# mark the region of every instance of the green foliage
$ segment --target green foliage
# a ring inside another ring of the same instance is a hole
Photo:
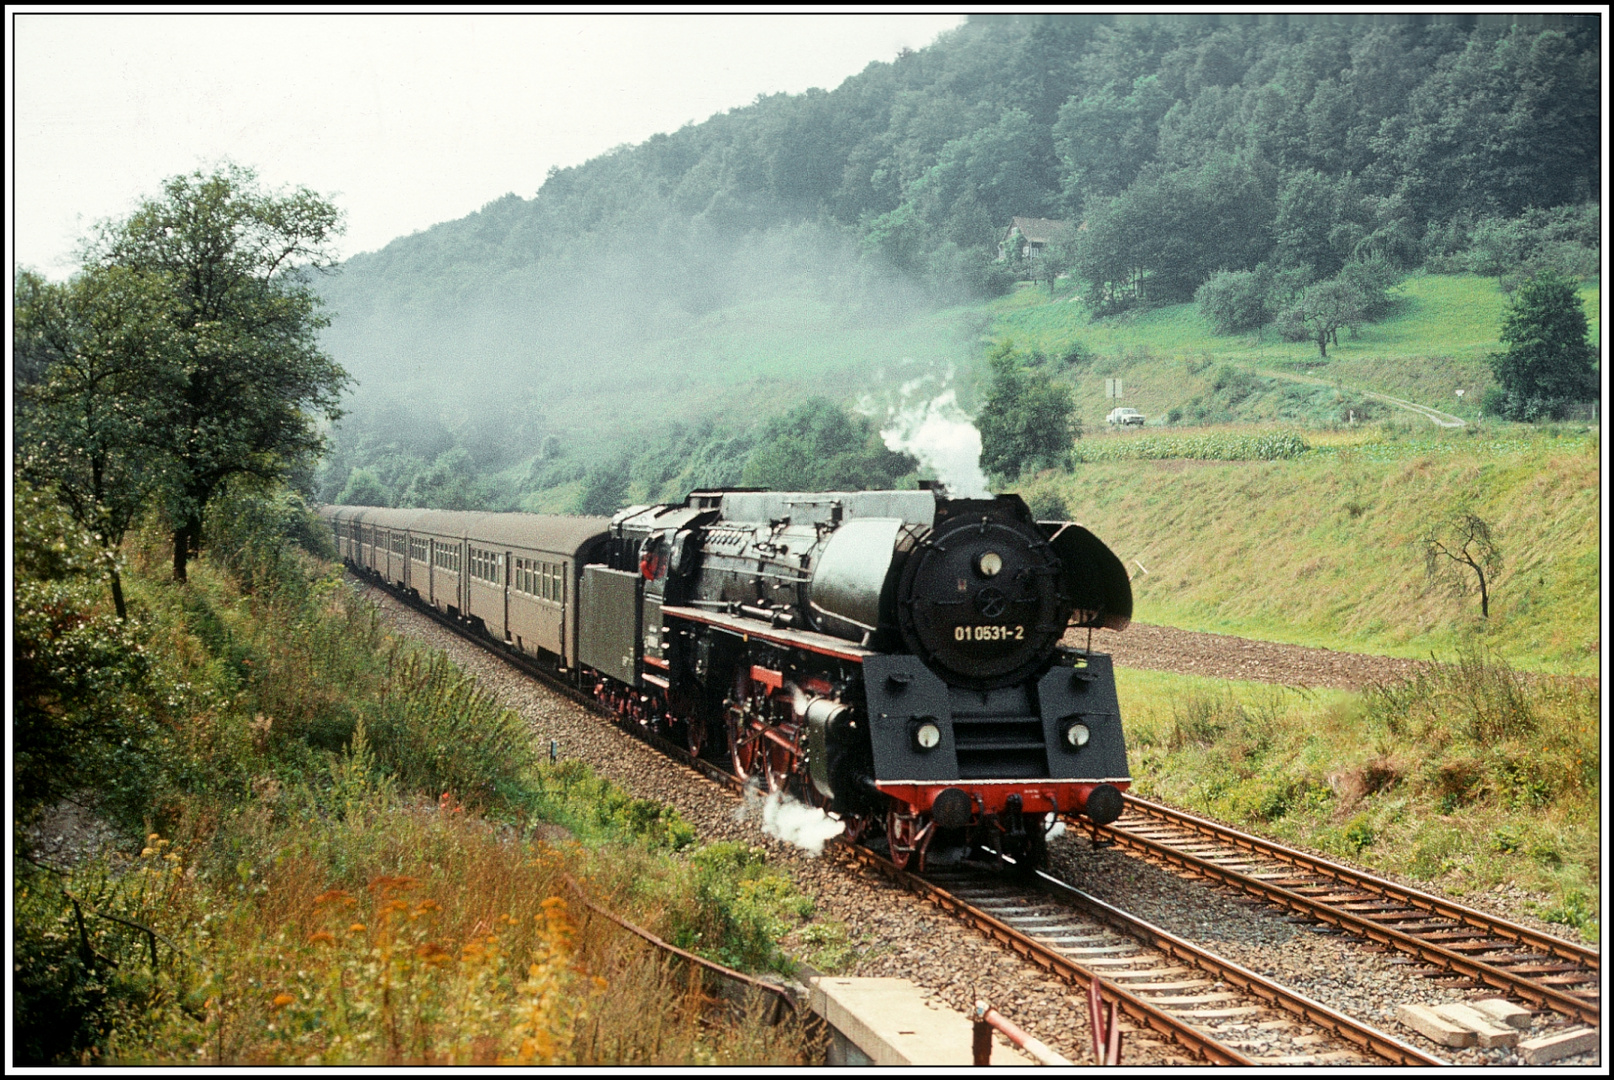
[[[485,476],[481,475],[469,451],[462,445],[455,445],[439,454],[431,463],[415,472],[399,499],[401,505],[445,510],[502,509]]]
[[[208,522],[206,538],[218,561],[235,575],[244,590],[251,592],[260,585],[305,588],[308,581],[295,553],[299,551],[328,560],[337,556],[329,528],[306,503],[301,496],[280,484],[266,484],[249,477],[237,477],[226,483],[217,500],[217,518]]]
[[[1586,764],[1595,757],[1595,691],[1575,681],[1527,676],[1480,647],[1468,647],[1450,664],[1428,666],[1414,676],[1371,689],[1365,696],[1371,713],[1394,737],[1418,739],[1437,749],[1419,782],[1437,793],[1445,806],[1453,809],[1489,797],[1517,807],[1543,807],[1596,792],[1601,780]]]
[[[849,413],[825,398],[812,398],[786,413],[764,422],[756,436],[755,448],[746,461],[741,478],[742,484],[778,490],[816,491],[892,489],[917,469],[918,463],[911,455],[887,449],[871,419]]]
[[[1284,182],[1278,194],[1273,230],[1275,260],[1283,267],[1305,267],[1318,278],[1332,277],[1340,271],[1373,226],[1372,211],[1364,199],[1360,184],[1351,174],[1331,178],[1311,168],[1291,174]]]
[[[611,516],[624,505],[629,481],[629,460],[624,457],[601,463],[589,469],[583,479],[583,484],[575,505],[575,513],[586,515]]]
[[[850,971],[861,954],[844,923],[836,921],[811,923],[800,931],[799,940],[805,946],[802,959],[816,971],[826,974],[837,974]]]
[[[350,473],[346,482],[333,501],[341,505],[387,507],[391,505],[392,500],[386,489],[372,470],[365,468],[356,468]]]
[[[165,322],[173,352],[160,383],[151,386],[153,448],[160,456],[164,506],[175,533],[175,576],[184,578],[187,549],[199,540],[204,510],[226,479],[243,473],[273,480],[308,462],[324,444],[315,416],[335,420],[347,375],[319,346],[318,332],[329,324],[309,277],[335,264],[332,242],[343,226],[337,208],[304,187],[283,195],[261,191],[254,171],[226,164],[212,171],[168,178],[161,197],[143,200],[126,220],[104,224],[91,247],[91,264],[160,280],[167,304]]]
[[[1548,269],[1519,287],[1502,320],[1500,339],[1507,348],[1491,357],[1491,366],[1498,385],[1496,394],[1485,399],[1486,411],[1516,420],[1558,419],[1565,415],[1572,404],[1596,399],[1598,388],[1597,354],[1589,338],[1587,319],[1573,280]]]
[[[498,704],[475,680],[456,669],[443,655],[410,653],[389,658],[390,673],[382,696],[366,725],[372,750],[407,789],[449,792],[474,806],[486,805],[500,794],[511,791],[534,762],[533,740],[527,726],[514,712]]]
[[[1256,271],[1218,271],[1196,289],[1194,299],[1202,316],[1211,323],[1217,334],[1233,334],[1257,329],[1267,323],[1271,317],[1266,304],[1268,284]]]
[[[1556,902],[1541,905],[1539,914],[1545,921],[1569,926],[1581,931],[1594,943],[1599,937],[1599,912],[1596,902],[1582,889],[1572,889]]]
[[[709,843],[693,852],[689,860],[699,908],[679,914],[672,942],[742,970],[788,970],[789,965],[778,943],[796,923],[812,914],[812,901],[797,892],[788,877],[767,865],[764,850],[730,841]]]
[[[1176,303],[1192,299],[1198,287],[1219,270],[1252,268],[1263,260],[1270,244],[1265,227],[1272,217],[1271,199],[1259,177],[1246,163],[1219,157],[1193,169],[1182,169],[1155,179],[1142,179],[1115,198],[1091,200],[1086,206],[1086,228],[1079,233],[1072,273],[1089,285],[1091,304],[1102,313],[1118,311],[1139,302]]]
[[[58,504],[19,481],[14,491],[13,696],[12,741],[13,745],[14,836],[42,810],[68,795],[94,800],[105,813],[127,824],[136,822],[153,789],[159,733],[142,695],[148,690],[149,661],[144,628],[115,617],[97,602],[93,579],[104,558],[97,545]]]
[[[633,483],[642,487],[646,501],[679,501],[692,490],[739,486],[747,459],[756,444],[757,428],[737,433],[708,418],[692,424],[674,423],[666,431],[660,443],[649,446],[632,462]]]
[[[1106,461],[1190,459],[1228,461],[1270,461],[1297,458],[1310,452],[1312,448],[1305,438],[1295,433],[1232,434],[1205,432],[1186,436],[1160,434],[1110,440],[1094,440],[1077,443],[1071,457],[1076,464]]]
[[[1365,297],[1351,282],[1342,278],[1335,278],[1308,286],[1294,303],[1279,313],[1276,320],[1279,331],[1288,340],[1311,340],[1318,345],[1320,359],[1327,359],[1327,347],[1330,342],[1338,344],[1338,330],[1347,327],[1355,328],[1367,320]]]
[[[981,468],[988,473],[1011,480],[1028,470],[1062,466],[1070,460],[1072,444],[1081,434],[1070,386],[1056,382],[1043,370],[1025,368],[1011,341],[1004,340],[995,347],[989,358],[994,380],[975,420],[982,439]]]
[[[165,471],[151,447],[163,437],[165,394],[172,392],[179,359],[170,293],[161,275],[119,266],[88,266],[65,284],[52,284],[25,270],[17,275],[14,312],[14,351],[18,357],[17,446],[19,473],[38,487],[52,490],[79,524],[97,538],[107,553],[115,606],[124,615],[121,587],[111,553],[121,542]]]
[[[654,848],[680,852],[695,840],[694,829],[670,806],[653,800],[633,798],[616,785],[594,773],[585,763],[573,759],[552,763],[539,763],[523,781],[523,809],[540,819],[560,823],[585,836],[611,841],[633,840]]]

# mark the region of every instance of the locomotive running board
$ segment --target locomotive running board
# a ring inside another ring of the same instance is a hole
[[[734,633],[755,638],[774,644],[803,649],[837,659],[861,663],[863,659],[876,653],[846,641],[813,631],[798,631],[767,626],[756,621],[722,613],[681,606],[665,606],[661,609],[663,617],[672,617],[713,626]]]

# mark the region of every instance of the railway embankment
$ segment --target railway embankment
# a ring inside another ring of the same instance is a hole
[[[19,496],[16,727],[19,818],[15,819],[13,1057],[16,1064],[208,1065],[805,1064],[819,1052],[799,1023],[769,1024],[770,1008],[734,1009],[716,1003],[682,965],[590,913],[576,891],[664,938],[762,973],[783,963],[777,940],[791,927],[810,926],[804,895],[744,843],[705,842],[667,803],[634,797],[570,756],[551,765],[525,722],[444,657],[389,629],[331,565],[296,552],[274,524],[261,535],[216,535],[183,586],[168,582],[160,535],[139,538],[123,571],[131,618],[115,619],[90,539]]]

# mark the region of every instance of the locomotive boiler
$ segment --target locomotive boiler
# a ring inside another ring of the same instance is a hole
[[[326,510],[348,561],[377,573],[377,562],[404,570],[380,575],[514,648],[541,657],[631,722],[649,725],[773,792],[784,789],[842,819],[848,835],[885,848],[897,865],[921,867],[941,854],[986,849],[1028,869],[1046,861],[1046,831],[1060,815],[1083,814],[1103,824],[1118,817],[1129,771],[1110,657],[1060,644],[1068,628],[1126,627],[1133,603],[1126,569],[1102,541],[1075,523],[1036,521],[1018,495],[969,500],[922,488],[914,491],[801,493],[731,490],[692,493],[682,504],[628,507],[609,520],[334,508]],[[527,601],[546,603],[557,620],[558,647],[517,634]],[[411,552],[426,560],[425,593],[408,576]],[[554,573],[554,582],[532,583],[533,565]],[[438,576],[453,595],[434,596]]]

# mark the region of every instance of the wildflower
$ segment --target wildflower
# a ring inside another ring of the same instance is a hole
[[[359,922],[353,922],[348,928],[348,932],[353,933],[361,933],[367,930],[366,924]]]
[[[295,999],[291,994],[281,993],[274,997],[272,1003],[272,1007],[277,1010],[285,1007],[293,1003]]]
[[[321,943],[331,945],[335,944],[334,936],[328,932],[322,931],[312,934],[308,939],[309,943]]]

